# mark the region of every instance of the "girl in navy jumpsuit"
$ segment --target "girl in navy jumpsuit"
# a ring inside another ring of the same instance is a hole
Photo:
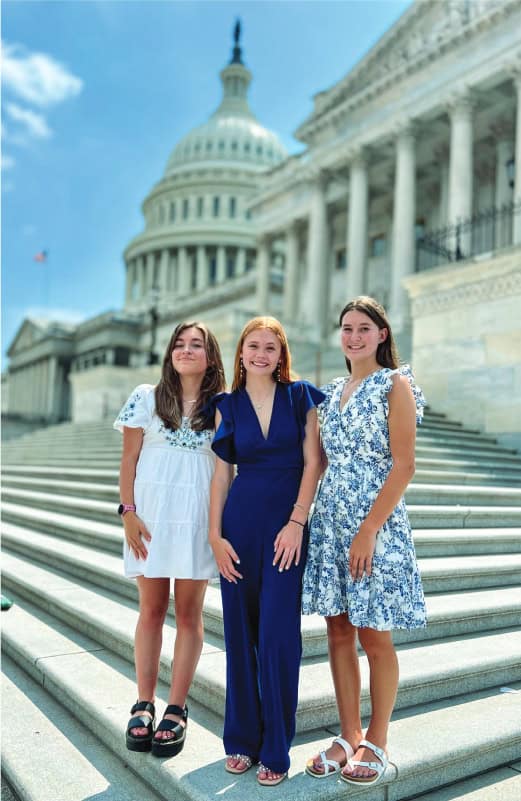
[[[301,584],[307,546],[307,518],[320,473],[320,452],[316,406],[325,396],[307,381],[290,381],[290,355],[285,332],[275,318],[261,317],[247,323],[238,342],[232,393],[216,396],[217,430],[212,447],[218,457],[212,484],[210,510],[210,540],[220,572],[227,662],[227,678],[224,738],[227,771],[241,774],[260,761],[257,776],[260,784],[274,785],[285,779],[289,766],[289,749],[294,736],[301,651],[300,616]],[[233,465],[237,465],[237,474],[233,478]]]

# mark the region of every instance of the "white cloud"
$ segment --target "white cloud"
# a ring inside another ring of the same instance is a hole
[[[5,171],[13,168],[15,164],[15,160],[12,156],[2,153],[1,158],[1,171]]]
[[[51,137],[52,133],[43,115],[39,113],[26,108],[23,108],[17,104],[13,103],[6,103],[5,110],[12,119],[24,126],[30,135],[37,138],[47,138]]]
[[[29,52],[21,45],[2,43],[2,82],[5,88],[23,100],[41,107],[51,106],[78,95],[83,87],[83,81],[74,75],[63,65],[45,53]]]

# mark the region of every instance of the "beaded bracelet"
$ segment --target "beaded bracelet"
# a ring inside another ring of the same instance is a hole
[[[290,517],[289,522],[293,522],[302,527],[306,526],[305,525],[305,523],[303,523],[297,520],[291,518]]]

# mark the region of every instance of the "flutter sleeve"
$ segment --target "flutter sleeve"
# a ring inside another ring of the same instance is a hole
[[[155,405],[154,391],[155,389],[153,385],[143,384],[135,388],[122,408],[113,424],[113,428],[122,432],[124,427],[137,428],[141,428],[146,431],[152,421]]]
[[[295,382],[291,387],[291,389],[302,439],[305,437],[305,429],[308,411],[313,408],[317,407],[325,400],[326,396],[324,392],[309,382],[304,380]]]
[[[229,393],[221,393],[213,397],[211,404],[221,413],[221,421],[217,429],[211,446],[216,455],[224,461],[232,464],[236,464],[236,454],[234,436],[234,422],[232,408],[231,397]]]
[[[393,376],[398,374],[406,377],[412,390],[416,405],[416,419],[417,425],[420,425],[423,419],[424,408],[426,404],[426,401],[422,391],[416,383],[410,366],[406,364],[396,369],[388,371],[384,377],[382,385],[385,396],[389,393],[393,385]]]

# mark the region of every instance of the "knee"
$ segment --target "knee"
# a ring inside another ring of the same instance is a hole
[[[139,622],[141,626],[151,630],[157,629],[162,627],[164,623],[168,607],[168,601],[166,604],[162,603],[146,604],[141,606],[139,616]]]
[[[202,630],[202,613],[200,609],[191,604],[176,604],[175,610],[176,630],[185,630],[196,631],[200,629]]]
[[[355,645],[356,631],[355,627],[350,622],[346,614],[332,617],[327,617],[326,619],[328,642],[333,646],[338,643],[349,644]]]
[[[380,658],[384,658],[394,653],[394,647],[390,632],[386,631],[378,631],[367,628],[360,628],[358,632],[359,641],[362,648],[370,660]]]

